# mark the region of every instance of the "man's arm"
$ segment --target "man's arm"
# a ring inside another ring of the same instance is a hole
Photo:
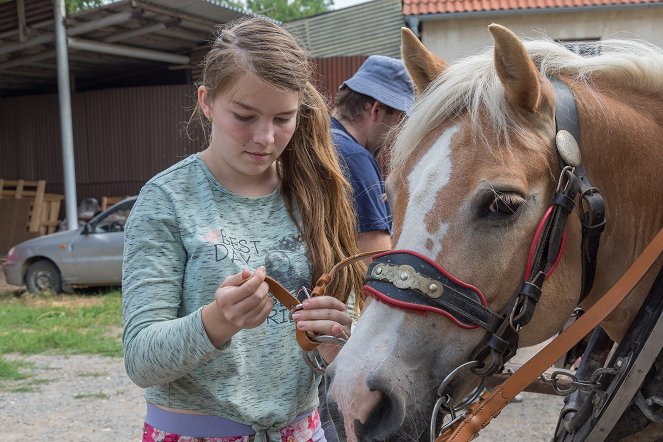
[[[391,250],[392,246],[391,242],[391,238],[388,232],[384,230],[375,230],[361,233],[358,233],[357,242],[360,253],[372,251]],[[367,265],[372,261],[368,258],[364,260]]]

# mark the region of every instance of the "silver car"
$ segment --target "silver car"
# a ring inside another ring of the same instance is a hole
[[[124,234],[124,224],[137,197],[130,197],[121,201],[94,217],[79,229],[42,236],[18,244],[9,250],[3,269],[7,283],[15,285],[26,285],[29,292],[36,293],[48,290],[58,293],[62,291],[71,292],[74,286],[115,286],[121,284],[121,276]]]

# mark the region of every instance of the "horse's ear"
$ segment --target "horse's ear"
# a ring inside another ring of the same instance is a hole
[[[412,31],[406,27],[402,27],[401,30],[401,54],[407,69],[413,81],[417,93],[421,93],[429,84],[447,68],[447,63],[432,53],[423,45]]]
[[[496,71],[505,89],[507,99],[512,106],[532,112],[538,111],[541,104],[541,87],[539,79],[539,72],[527,52],[523,44],[513,32],[499,24],[492,24],[488,27],[495,42],[494,57]]]

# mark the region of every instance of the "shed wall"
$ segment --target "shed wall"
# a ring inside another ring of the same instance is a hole
[[[147,180],[157,173],[189,155],[203,149],[206,145],[204,134],[195,121],[188,125],[196,98],[196,87],[192,84],[109,89],[72,93],[72,103],[77,192],[79,201],[87,197],[135,195]],[[0,99],[0,179],[47,180],[47,193],[64,193],[59,113],[57,95],[33,95]],[[361,56],[321,58],[314,60],[316,87],[332,101],[340,84],[354,74],[366,57]]]

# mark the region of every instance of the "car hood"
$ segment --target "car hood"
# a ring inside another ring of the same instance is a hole
[[[37,248],[40,249],[45,246],[57,245],[63,243],[69,242],[71,241],[81,234],[82,228],[60,232],[46,235],[31,239],[18,244],[15,247],[17,252],[25,250]]]

